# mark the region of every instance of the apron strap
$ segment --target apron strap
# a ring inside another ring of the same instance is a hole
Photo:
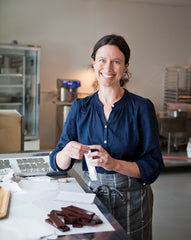
[[[95,192],[96,196],[102,195],[100,194],[104,192],[108,193],[109,197],[110,204],[111,202],[111,195],[112,193],[116,194],[125,204],[127,201],[127,200],[124,194],[122,193],[117,189],[113,187],[110,187],[106,185],[100,185],[100,186],[93,188],[92,189],[89,185],[90,190],[93,191],[94,194]]]

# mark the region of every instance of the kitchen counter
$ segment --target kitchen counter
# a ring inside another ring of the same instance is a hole
[[[30,178],[30,182],[27,178],[21,180],[21,183],[24,183],[20,185],[21,189],[17,193],[17,188],[13,192],[11,189],[11,197],[9,213],[5,219],[1,219],[0,232],[1,230],[1,240],[10,238],[18,240],[37,239],[51,239],[51,236],[46,238],[30,238],[35,235],[34,228],[37,232],[47,227],[52,228],[52,226],[45,223],[43,218],[45,210],[59,207],[59,201],[54,201],[60,190],[67,192],[78,192],[86,194],[77,181],[78,177],[74,168],[67,176],[69,183],[63,183],[59,185],[53,181],[57,181],[57,178],[61,178],[61,176],[56,176],[53,180],[46,182],[41,182],[38,177],[33,177],[33,182]],[[111,226],[112,230],[108,230],[94,231],[82,233],[68,234],[60,233],[61,236],[53,239],[68,240],[84,239],[105,240],[131,240],[131,239],[119,224],[112,216],[105,207],[99,200],[96,196],[94,200],[94,205],[98,208],[101,213],[106,221],[109,225],[106,224],[105,226]],[[34,155],[38,155],[42,156],[48,154],[45,152],[36,153],[0,154],[0,158],[22,157],[26,157]],[[38,218],[35,221],[35,214],[40,214]],[[2,188],[5,182],[1,182]],[[50,231],[46,234],[49,235]],[[41,223],[42,225],[42,229],[41,228]],[[27,230],[29,231],[27,234]]]

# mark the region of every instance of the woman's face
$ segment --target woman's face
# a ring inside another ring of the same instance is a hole
[[[92,61],[96,77],[99,82],[101,86],[109,87],[113,86],[120,85],[120,80],[123,74],[126,70],[129,64],[125,64],[125,58],[124,54],[120,51],[118,47],[114,45],[104,45],[97,50],[95,58],[95,62],[93,58]]]

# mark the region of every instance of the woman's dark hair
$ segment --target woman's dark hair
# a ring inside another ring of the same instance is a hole
[[[93,51],[91,57],[92,58],[95,60],[96,54],[98,49],[103,46],[106,45],[112,45],[117,46],[124,55],[125,57],[125,63],[126,65],[129,61],[130,57],[130,49],[127,43],[123,37],[119,35],[111,34],[112,35],[107,35],[101,38],[95,45],[93,49]],[[127,69],[126,76],[122,77],[120,84],[122,87],[129,79],[129,73]]]

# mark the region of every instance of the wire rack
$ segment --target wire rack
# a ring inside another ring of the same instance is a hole
[[[174,67],[167,67],[165,70],[165,74],[164,93],[164,110],[166,110],[168,105],[168,103],[191,103],[191,67],[187,66],[178,66]]]

